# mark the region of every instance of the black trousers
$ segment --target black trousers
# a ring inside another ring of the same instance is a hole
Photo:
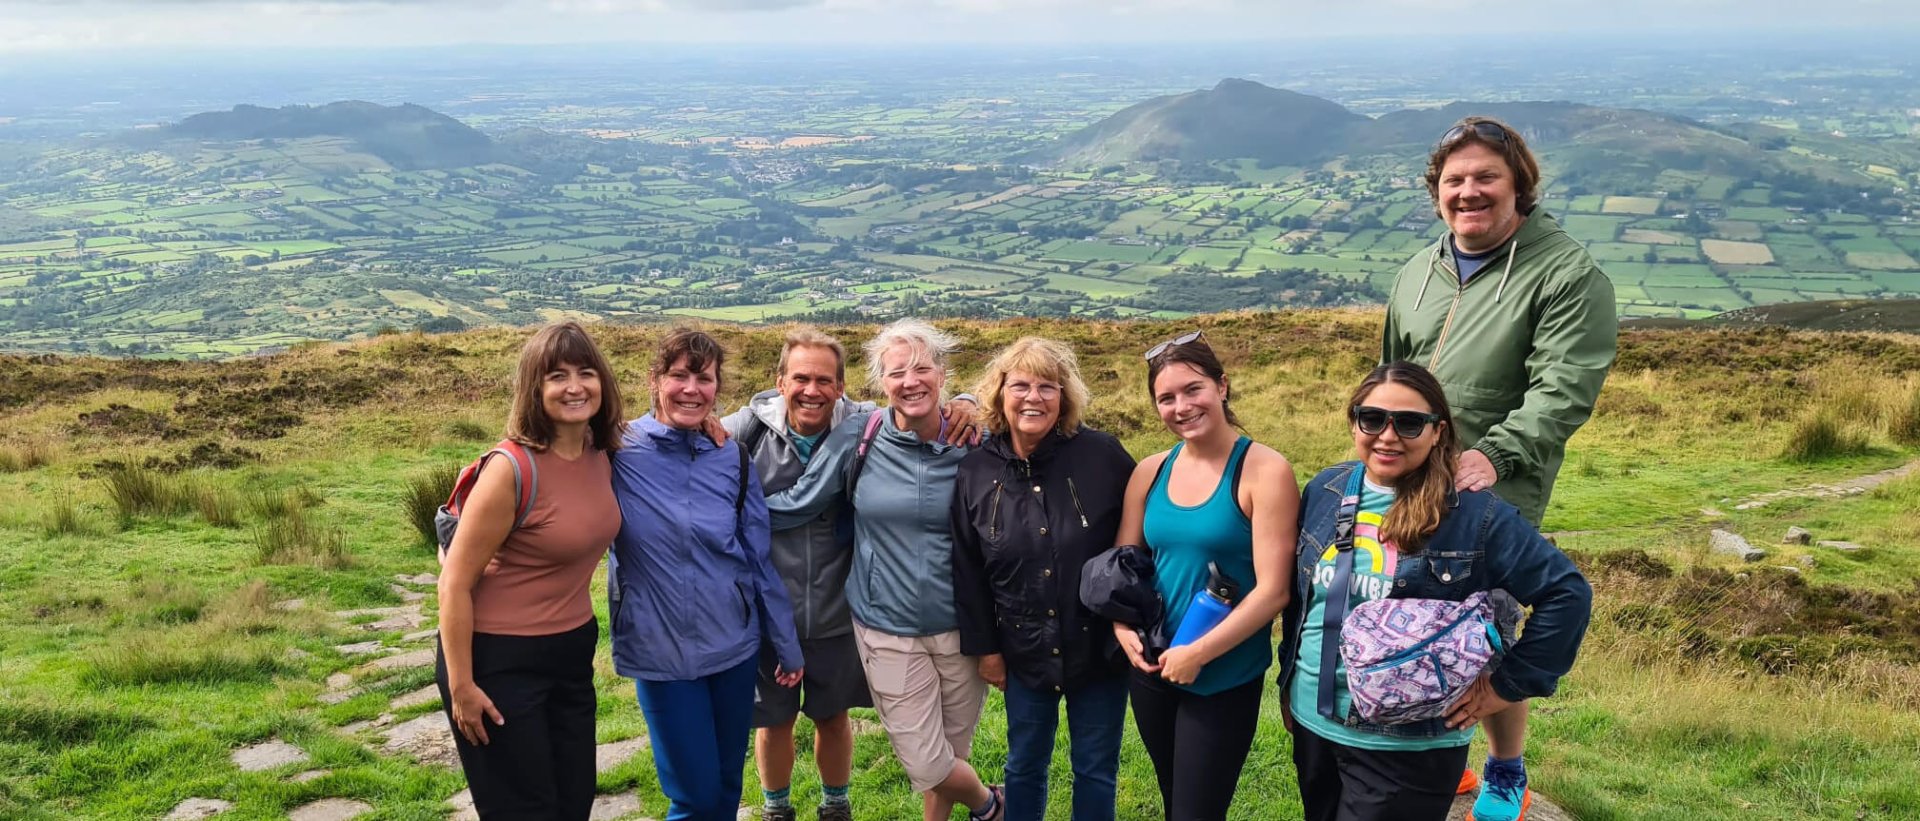
[[[473,633],[471,657],[475,684],[490,698],[506,723],[486,726],[490,744],[471,745],[456,728],[455,745],[479,816],[486,821],[583,821],[589,817],[596,787],[595,744],[595,698],[592,661],[599,628],[593,620],[565,633],[542,636],[515,636]],[[452,718],[444,653],[436,661],[436,679],[449,722]]]
[[[1259,676],[1246,684],[1211,695],[1199,696],[1135,669],[1130,680],[1130,695],[1137,729],[1153,763],[1162,796],[1165,818],[1169,821],[1225,821],[1257,728],[1264,678]]]
[[[1302,727],[1293,734],[1293,756],[1303,801],[1305,821],[1443,821],[1448,817],[1468,754],[1467,745],[1424,751],[1378,751],[1355,748],[1327,740]]]

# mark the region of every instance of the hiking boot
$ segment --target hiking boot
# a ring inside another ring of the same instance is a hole
[[[854,821],[850,803],[826,803],[818,806],[818,821]]]
[[[1470,769],[1464,769],[1457,787],[1455,795],[1466,795],[1477,791],[1480,786],[1480,780],[1477,774]]]
[[[762,807],[760,817],[764,821],[797,821],[796,811],[790,806],[779,808],[772,808]]]
[[[1516,768],[1508,769],[1498,768],[1490,765],[1486,771],[1482,788],[1473,806],[1466,817],[1467,821],[1524,821],[1531,802],[1531,794],[1527,787],[1527,779],[1524,769]]]

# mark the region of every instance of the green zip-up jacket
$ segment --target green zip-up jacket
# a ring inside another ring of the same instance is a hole
[[[1445,387],[1461,443],[1486,455],[1500,477],[1493,490],[1537,526],[1541,521],[1570,436],[1587,421],[1616,354],[1617,320],[1613,286],[1591,256],[1543,210],[1536,207],[1505,247],[1462,284],[1448,233],[1402,268],[1390,291],[1382,344],[1381,363],[1406,360],[1428,367]]]

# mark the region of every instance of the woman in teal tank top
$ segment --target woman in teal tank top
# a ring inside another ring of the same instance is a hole
[[[1129,481],[1118,544],[1146,546],[1154,555],[1157,588],[1165,604],[1164,633],[1175,636],[1194,601],[1209,582],[1209,562],[1238,586],[1239,596],[1225,618],[1190,643],[1166,650],[1150,664],[1134,625],[1115,624],[1115,635],[1135,669],[1129,686],[1136,726],[1155,766],[1166,818],[1196,821],[1225,819],[1257,726],[1264,674],[1272,660],[1271,623],[1290,599],[1299,487],[1285,457],[1239,434],[1238,423],[1228,405],[1229,384],[1219,360],[1197,331],[1154,347],[1147,353],[1149,385],[1159,417],[1181,441],[1172,450],[1143,459]]]

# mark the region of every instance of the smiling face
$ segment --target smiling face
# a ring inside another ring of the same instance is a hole
[[[718,387],[717,363],[709,361],[703,370],[691,371],[686,355],[674,361],[665,372],[653,378],[652,383],[656,403],[655,414],[660,421],[673,427],[690,430],[699,428],[712,411]]]
[[[925,419],[939,411],[940,396],[946,375],[944,369],[934,364],[927,352],[905,342],[899,342],[888,348],[881,356],[882,372],[881,385],[893,410],[909,420]]]
[[[1490,250],[1506,242],[1519,227],[1521,219],[1518,213],[1514,174],[1505,159],[1488,145],[1470,142],[1449,154],[1441,170],[1436,191],[1436,203],[1441,216],[1455,236],[1455,241],[1461,251],[1476,254]]]
[[[1179,362],[1165,366],[1155,378],[1153,388],[1157,412],[1169,430],[1185,440],[1198,439],[1220,427],[1228,425],[1223,409],[1228,390],[1224,380],[1217,382],[1187,363]]]
[[[1062,387],[1059,383],[1025,371],[1015,370],[1006,374],[1002,390],[1002,409],[1012,434],[1029,442],[1037,441],[1055,429],[1059,425],[1062,403]]]
[[[811,436],[825,429],[831,424],[834,407],[844,393],[844,386],[839,376],[841,365],[832,349],[810,345],[793,347],[788,353],[785,372],[778,379],[777,386],[786,402],[789,430],[805,436]]]
[[[1392,487],[1397,480],[1424,465],[1439,441],[1442,422],[1426,425],[1417,438],[1403,439],[1389,423],[1379,434],[1367,434],[1355,423],[1350,423],[1356,449],[1366,468],[1367,477],[1377,484]],[[1420,394],[1408,386],[1393,382],[1383,382],[1367,394],[1358,404],[1390,411],[1412,411],[1431,414],[1434,410]]]
[[[556,426],[573,425],[584,425],[590,422],[601,407],[601,389],[600,374],[590,366],[560,363],[543,376],[541,391],[542,407],[548,419]]]

